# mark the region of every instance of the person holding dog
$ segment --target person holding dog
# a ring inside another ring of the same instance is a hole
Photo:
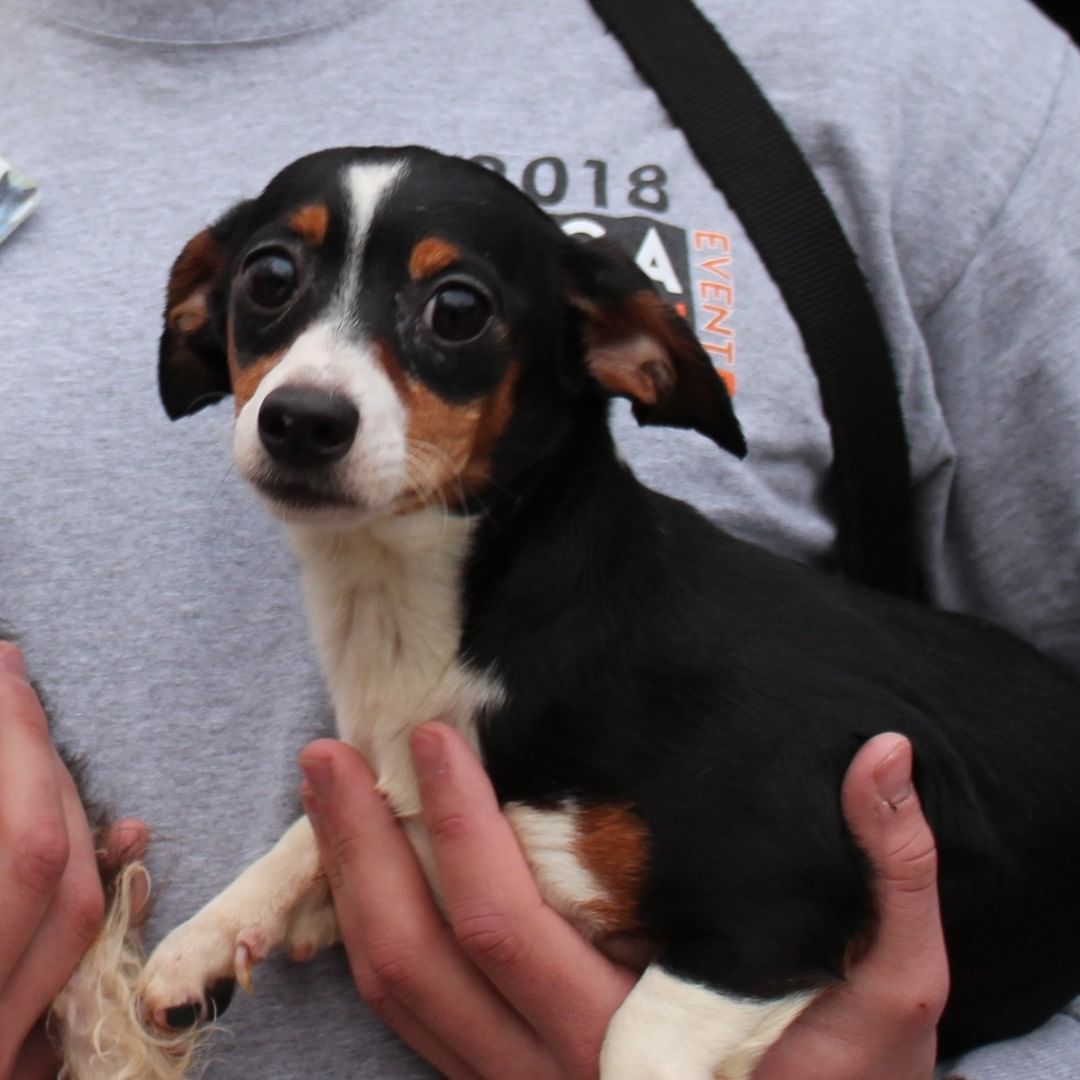
[[[287,556],[227,469],[228,408],[206,411],[181,436],[161,422],[151,370],[163,280],[181,239],[297,153],[336,143],[421,141],[485,160],[574,227],[615,236],[686,310],[733,378],[754,461],[730,467],[690,437],[620,428],[626,454],[647,481],[695,502],[728,528],[805,561],[828,564],[836,527],[824,490],[830,441],[798,335],[740,227],[626,60],[580,0],[526,12],[494,1],[463,13],[404,0],[314,0],[302,6],[219,1],[193,9],[146,0],[0,0],[0,151],[41,182],[42,209],[0,249],[3,507],[0,513],[0,614],[20,630],[32,667],[53,694],[58,734],[86,753],[114,804],[152,825],[151,866],[168,882],[146,932],[151,943],[211,894],[294,813],[298,747],[312,816],[342,922],[347,954],[260,969],[261,1015],[234,1004],[208,1076],[427,1076],[431,1065],[450,1076],[592,1076],[603,1028],[635,976],[599,956],[541,907],[475,758],[437,722],[418,731],[412,747],[446,890],[452,931],[446,931],[360,757],[320,737],[329,729]],[[912,448],[922,550],[935,602],[993,617],[1080,670],[1075,551],[1078,388],[1075,251],[1080,222],[1071,176],[1080,84],[1076,51],[1022,0],[783,3],[776,9],[703,2],[802,142],[864,262],[897,356]],[[843,786],[846,819],[878,871],[879,935],[846,986],[799,1020],[759,1070],[761,1078],[930,1078],[948,975],[937,912],[933,840],[919,811],[908,744],[886,733],[859,752]],[[50,1075],[36,1021],[80,954],[100,909],[83,824],[18,655],[0,646],[0,1011],[0,1078]],[[989,1047],[954,1067],[969,1080],[1075,1074],[1080,1033],[1065,1015],[1014,1046]],[[243,817],[252,850],[227,847],[221,817]],[[420,1057],[404,1049],[372,1014],[384,1019]]]

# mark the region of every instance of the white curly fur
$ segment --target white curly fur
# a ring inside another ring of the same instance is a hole
[[[148,874],[142,863],[134,862],[126,866],[114,882],[106,918],[96,938],[51,1008],[48,1028],[61,1056],[62,1066],[57,1080],[185,1080],[207,1028],[164,1038],[152,1033],[141,1023],[136,988],[146,958],[137,931],[135,900],[140,878],[148,882]]]

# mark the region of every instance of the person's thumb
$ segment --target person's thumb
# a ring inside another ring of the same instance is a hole
[[[842,787],[842,809],[852,834],[869,859],[873,873],[877,926],[865,961],[887,972],[909,968],[921,956],[936,967],[945,958],[937,883],[937,848],[912,780],[913,754],[911,743],[902,735],[888,733],[876,736],[861,748],[849,768]]]

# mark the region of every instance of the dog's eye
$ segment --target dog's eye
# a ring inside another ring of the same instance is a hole
[[[458,344],[472,341],[481,335],[487,327],[492,317],[492,302],[486,294],[473,285],[463,282],[450,282],[439,287],[426,304],[423,314],[424,322],[434,335],[446,342]]]
[[[288,253],[279,248],[255,253],[245,262],[242,272],[242,279],[251,300],[259,306],[268,309],[279,309],[294,296],[298,288],[299,276],[295,262]]]

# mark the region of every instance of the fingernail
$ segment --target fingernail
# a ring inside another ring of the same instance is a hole
[[[896,745],[877,766],[874,771],[875,786],[882,801],[894,809],[913,793],[912,773],[912,757],[910,744],[906,739],[900,738]]]
[[[311,824],[317,838],[321,842],[325,837],[326,833],[324,819],[318,802],[314,795],[310,784],[305,780],[301,786],[300,793],[303,809]]]
[[[25,679],[26,675],[25,664],[20,649],[10,642],[0,641],[0,671]]]
[[[305,778],[305,783],[308,790],[308,798],[312,800],[317,804],[326,800],[331,795],[334,782],[333,770],[329,761],[321,757],[312,757],[301,760],[300,765]]]
[[[446,769],[444,750],[440,737],[432,731],[421,729],[414,732],[410,739],[410,746],[413,762],[419,779],[423,780],[442,775]]]
[[[149,832],[144,822],[133,820],[124,820],[112,826],[106,835],[110,857],[119,863],[126,863],[140,859],[144,856],[149,844]]]

